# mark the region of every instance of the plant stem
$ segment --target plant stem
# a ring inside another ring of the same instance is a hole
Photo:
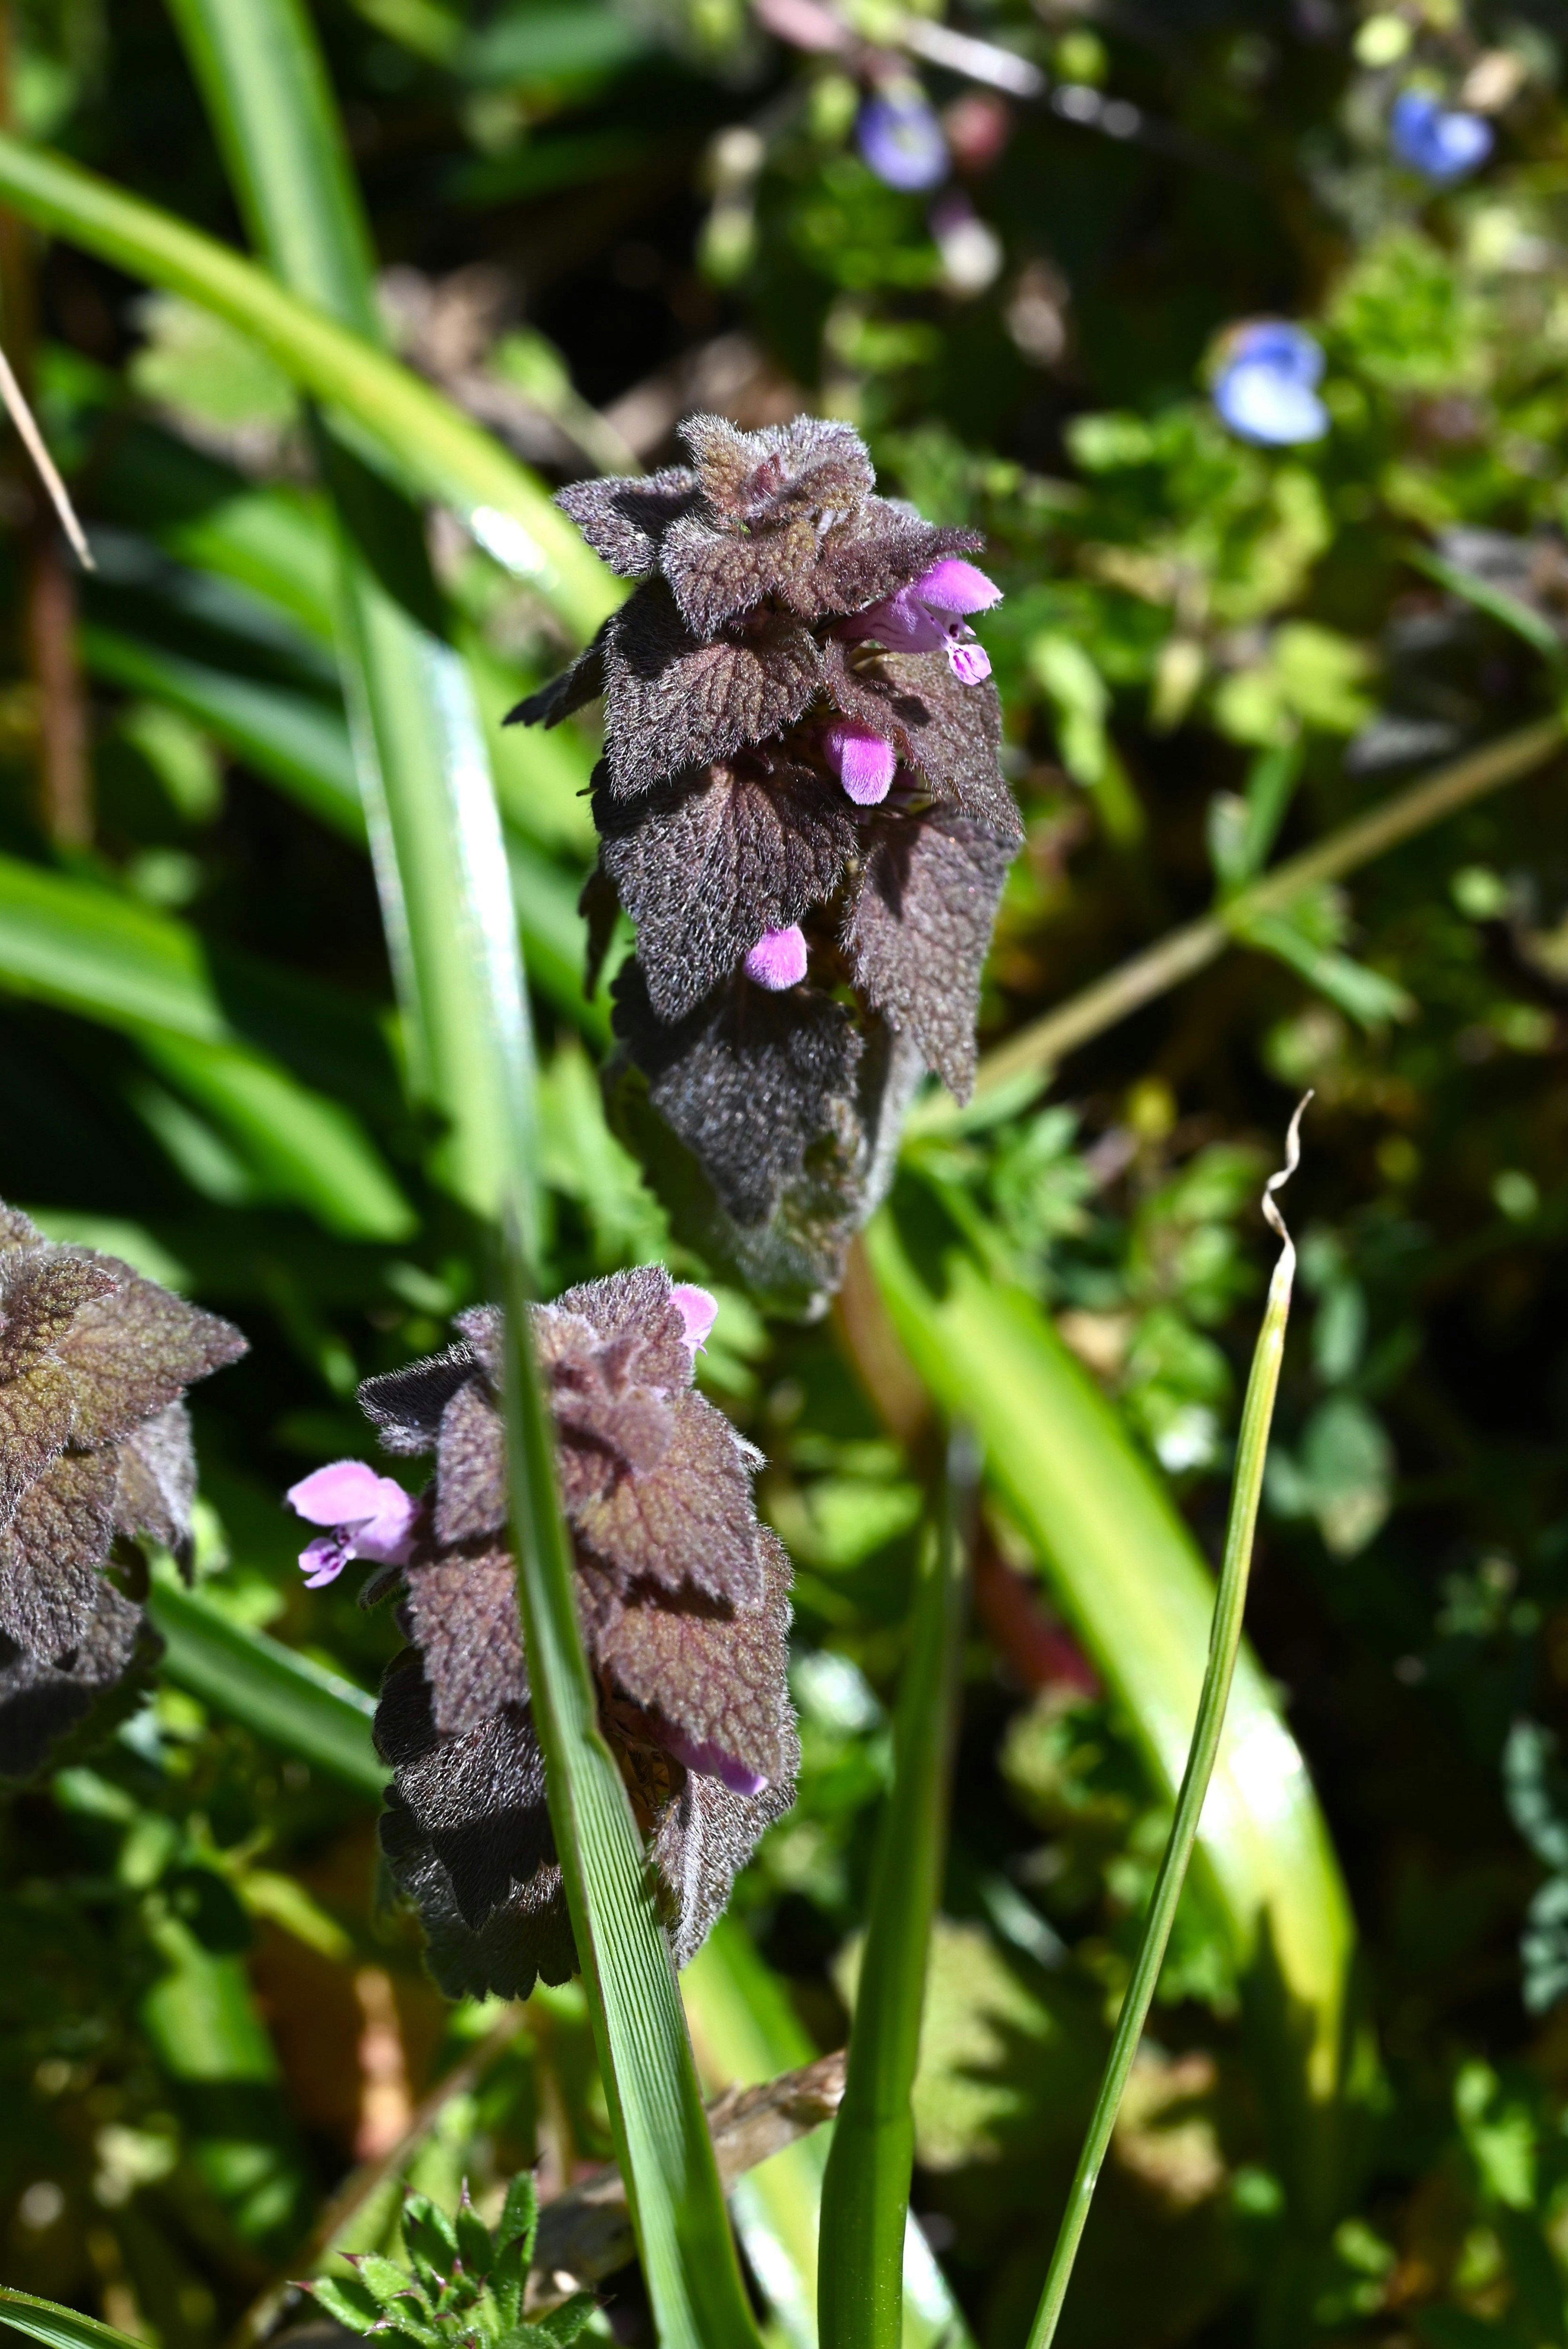
[[[979,1464],[972,1434],[959,1422],[950,1433],[940,1533],[926,1557],[914,1603],[911,1646],[902,1680],[895,1726],[895,1778],[877,1838],[867,1925],[848,2050],[846,2088],[824,2180],[819,2244],[818,2320],[822,2349],[897,2349],[901,2337],[904,2249],[913,2153],[911,2092],[918,2059],[928,1951],[945,1843],[949,1768],[957,1707],[969,1547],[968,1526]]]
[[[1158,1979],[1219,1749],[1240,1642],[1263,1471],[1281,1365],[1295,1265],[1295,1250],[1272,1197],[1298,1164],[1300,1121],[1311,1093],[1297,1106],[1288,1132],[1285,1166],[1266,1185],[1262,1211],[1283,1242],[1272,1276],[1243,1406],[1232,1496],[1207,1663],[1193,1735],[1169,1837],[1149,1907],[1137,1962],[1122,2006],[1098,2095],[1077,2165],[1027,2349],[1050,2349],[1090,2206]]]
[[[1249,885],[1206,916],[1179,927],[1044,1017],[1027,1025],[980,1061],[975,1087],[976,1098],[1033,1071],[1044,1078],[1062,1058],[1218,958],[1262,916],[1278,912],[1314,885],[1342,877],[1482,796],[1533,771],[1563,746],[1568,729],[1556,716],[1535,722],[1445,766]],[[910,1130],[933,1131],[946,1120],[931,1113],[910,1122]]]

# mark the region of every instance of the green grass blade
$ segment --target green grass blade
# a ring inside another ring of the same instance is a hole
[[[1213,1609],[1213,1581],[1155,1472],[1135,1450],[1114,1411],[1030,1296],[1006,1287],[955,1244],[928,1252],[890,1211],[867,1230],[868,1258],[903,1346],[933,1398],[971,1419],[983,1447],[989,1480],[1035,1547],[1054,1595],[1132,1723],[1153,1781],[1174,1802],[1196,1713]],[[1340,2157],[1337,2104],[1347,2065],[1354,1927],[1334,1852],[1301,1757],[1265,1677],[1243,1645],[1224,1737],[1198,1839],[1199,1865],[1225,1921],[1243,1978],[1281,2172],[1298,2210],[1311,2221],[1332,2207]]]
[[[419,1218],[352,1112],[337,1102],[304,1088],[267,1057],[246,1049],[145,1030],[137,1036],[145,1058],[221,1126],[259,1180],[265,1193],[306,1209],[327,1229],[345,1238],[387,1242],[407,1240],[418,1228]]]
[[[145,2344],[105,2323],[76,2311],[19,2291],[0,2286],[0,2323],[44,2344],[46,2349],[145,2349]]]
[[[1157,1987],[1220,1746],[1240,1645],[1262,1480],[1289,1313],[1296,1254],[1271,1195],[1297,1166],[1303,1101],[1290,1124],[1285,1169],[1269,1183],[1263,1210],[1284,1243],[1273,1272],[1244,1401],[1226,1537],[1201,1693],[1176,1810],[1095,2108],[1090,2120],[1029,2341],[1029,2349],[1051,2349],[1093,2197]]]
[[[770,1971],[742,1925],[724,1916],[680,1979],[682,1992],[708,2091],[758,2084],[810,2061],[815,2053],[778,1977]],[[753,2271],[768,2298],[774,2321],[792,2349],[816,2349],[819,2211],[832,2133],[830,2127],[798,2140],[737,2181],[732,2191],[732,2213]],[[904,2238],[902,2349],[966,2349],[971,2338],[961,2313],[918,2228],[911,2224]]]
[[[623,1779],[597,1725],[597,1702],[577,1626],[569,1543],[555,1495],[553,1443],[525,1337],[530,1282],[514,1227],[506,1257],[508,1444],[519,1595],[536,1724],[545,1760],[551,1820],[594,2019],[614,2137],[661,2349],[755,2349],[757,2336],[736,2261],[669,1946],[656,1922],[649,1875]]]
[[[84,662],[94,678],[162,702],[198,726],[341,836],[363,845],[367,831],[348,734],[341,714],[311,695],[245,677],[91,622],[79,632]]]
[[[491,780],[457,658],[440,640],[418,523],[337,440],[323,440],[344,545],[339,634],[350,651],[344,668],[391,947],[413,1007],[422,1087],[453,1119],[452,1185],[501,1224],[508,1313],[508,1429],[519,1595],[553,1823],[589,1997],[613,2127],[659,2335],[666,2349],[722,2349],[756,2341],[728,2226],[669,1950],[659,1926],[642,1846],[618,1771],[601,1736],[574,1606],[572,1561],[554,1489],[553,1435],[533,1375],[525,1319],[537,1250],[532,1043],[506,863]],[[322,130],[322,73],[290,61],[311,30],[293,0],[242,0],[255,20],[255,40],[232,32],[234,0],[182,0],[182,21],[200,14],[204,30],[192,55],[237,171],[259,178]],[[310,167],[317,210],[351,201],[320,158]],[[351,243],[342,221],[320,219],[320,237],[340,264]],[[280,217],[280,206],[252,192],[245,208],[258,222]],[[271,254],[287,271],[289,246]]]
[[[256,1629],[239,1625],[198,1589],[159,1579],[150,1593],[147,1610],[167,1646],[163,1670],[169,1678],[220,1714],[246,1727],[282,1752],[306,1762],[372,1802],[379,1802],[388,1776],[370,1738],[376,1699]]]
[[[406,1237],[417,1219],[379,1153],[351,1111],[300,1082],[272,1057],[242,1038],[222,1000],[200,938],[185,926],[109,891],[7,858],[0,858],[0,988],[55,1005],[130,1035],[151,1061],[222,1123],[268,1187],[347,1237],[389,1239]]]
[[[823,2349],[895,2349],[901,2336],[903,2259],[914,2148],[911,2095],[918,2061],[930,1928],[940,1888],[950,1769],[959,1690],[967,1572],[968,1518],[977,1469],[968,1432],[959,1423],[950,1438],[941,1522],[922,1559],[894,1729],[895,1775],[877,1835],[866,1936],[849,2042],[846,2090],[826,2165],[819,2251],[818,2318]]]
[[[66,239],[135,277],[182,295],[253,337],[309,396],[344,416],[394,477],[453,509],[494,558],[537,589],[576,632],[586,636],[620,598],[618,587],[531,474],[487,434],[410,370],[217,241],[48,150],[0,134],[0,199],[34,226]]]

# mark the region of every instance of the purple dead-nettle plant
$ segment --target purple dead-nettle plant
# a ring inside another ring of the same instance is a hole
[[[574,1547],[579,1620],[599,1692],[599,1715],[651,1850],[677,1962],[693,1955],[763,1828],[790,1806],[799,1750],[785,1684],[790,1568],[781,1544],[755,1517],[750,1484],[758,1457],[692,1385],[693,1361],[713,1321],[713,1299],[650,1267],[574,1288],[532,1312],[533,1340],[556,1426],[560,1493]],[[421,1910],[433,1972],[450,1994],[526,1996],[536,1976],[561,1982],[577,1962],[550,1825],[520,1631],[509,1537],[500,1309],[484,1306],[460,1315],[452,1348],[361,1386],[360,1403],[394,1454],[435,1454],[435,1476],[417,1503],[364,1463],[340,1462],[304,1480],[289,1496],[309,1522],[332,1526],[300,1557],[311,1585],[331,1579],[350,1556],[375,1561],[366,1599],[398,1589],[409,1646],[388,1671],[376,1719],[376,1741],[396,1775],[380,1832],[393,1876]]]
[[[133,1701],[142,1672],[161,1649],[140,1608],[108,1573],[121,1562],[131,1578],[146,1569],[123,1546],[145,1537],[188,1563],[196,1469],[182,1396],[186,1386],[240,1358],[247,1344],[227,1322],[192,1307],[121,1262],[84,1247],[49,1243],[26,1216],[0,1204],[0,1778],[26,1779],[59,1756],[60,1742],[106,1729]]]
[[[817,1297],[836,1284],[843,1247],[885,1185],[904,1103],[924,1066],[965,1098],[972,1081],[980,981],[1000,893],[1023,826],[1000,768],[1001,708],[972,622],[1001,593],[970,558],[982,542],[875,494],[870,459],[850,426],[806,418],[752,434],[704,415],[680,427],[691,465],[570,486],[557,499],[612,570],[641,583],[571,668],[512,714],[550,725],[602,694],[606,740],[593,802],[602,850],[586,896],[592,981],[620,908],[637,924],[637,954],[616,978],[615,1026],[623,1051],[609,1083],[617,1116],[690,1236],[758,1283]],[[694,1173],[653,1129],[659,1122],[697,1162]]]

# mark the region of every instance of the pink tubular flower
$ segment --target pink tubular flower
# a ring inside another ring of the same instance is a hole
[[[703,1350],[718,1310],[717,1301],[711,1294],[699,1286],[682,1283],[672,1286],[670,1298],[681,1316],[685,1341],[694,1353]]]
[[[935,564],[919,581],[860,612],[840,626],[839,635],[851,640],[873,639],[890,650],[945,650],[955,675],[965,684],[978,683],[992,673],[990,659],[962,616],[989,608],[1000,600],[1002,592],[978,566],[954,556]]]
[[[743,968],[748,978],[760,986],[774,992],[783,991],[803,980],[807,968],[807,949],[803,931],[797,924],[785,928],[765,932],[745,957]]]
[[[824,728],[824,753],[850,799],[859,806],[876,805],[887,797],[897,764],[894,748],[871,728],[853,719],[836,719]]]
[[[334,1580],[351,1558],[381,1564],[403,1564],[409,1556],[417,1506],[401,1486],[361,1461],[344,1460],[318,1469],[289,1489],[286,1497],[291,1506],[309,1523],[331,1527],[331,1531],[312,1540],[299,1556],[307,1588],[316,1589]]]

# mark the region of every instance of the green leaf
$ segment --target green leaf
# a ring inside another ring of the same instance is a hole
[[[918,2060],[931,1923],[940,1889],[963,1630],[969,1515],[978,1467],[967,1432],[959,1426],[950,1437],[942,1526],[926,1544],[912,1608],[909,1651],[903,1671],[895,1728],[895,1777],[878,1832],[846,2082],[824,2182],[819,2252],[818,2320],[822,2338],[839,2349],[895,2349],[902,2332],[902,2267],[914,2147],[911,2095]]]
[[[167,1644],[164,1671],[172,1682],[284,1752],[317,1768],[371,1801],[379,1803],[388,1775],[375,1752],[370,1734],[375,1699],[259,1630],[236,1623],[202,1593],[160,1578],[154,1581],[147,1603],[151,1618]]]
[[[490,436],[406,367],[221,243],[56,154],[0,135],[0,198],[36,227],[63,237],[131,275],[179,293],[250,335],[301,388],[341,416],[394,478],[453,508],[481,544],[508,569],[535,586],[571,626],[585,637],[619,598],[618,589],[567,521],[552,508],[541,485]]]
[[[536,2349],[545,2349],[545,2344],[556,2344],[556,2349],[564,2349],[576,2338],[596,2310],[597,2302],[592,2292],[581,2292],[572,2295],[556,2308],[543,2314],[520,2331],[531,2336]]]
[[[257,1052],[144,1030],[140,1039],[146,1058],[220,1123],[273,1195],[306,1208],[327,1229],[348,1238],[381,1241],[406,1239],[418,1228],[418,1218],[354,1115],[338,1103],[313,1093]]]
[[[1033,1543],[1057,1600],[1132,1722],[1155,1785],[1174,1801],[1198,1705],[1214,1599],[1211,1577],[1155,1473],[1134,1449],[1116,1415],[1030,1296],[1006,1287],[943,1235],[918,1237],[911,1219],[885,1211],[867,1231],[868,1257],[896,1330],[919,1375],[940,1405],[968,1415],[983,1445],[989,1480]],[[1303,2211],[1320,2218],[1333,2204],[1341,2152],[1338,2106],[1356,2044],[1350,2008],[1354,1928],[1338,1866],[1303,1761],[1265,1676],[1243,1646],[1223,1743],[1198,1842],[1199,1859],[1235,1947],[1272,2109],[1276,2164]]]
[[[90,672],[103,681],[153,697],[210,733],[228,750],[283,790],[336,833],[361,845],[367,836],[348,732],[340,714],[313,696],[244,677],[99,625],[88,624],[80,632],[83,657]]]
[[[518,2172],[509,2182],[495,2234],[497,2245],[504,2249],[515,2242],[521,2244],[524,2265],[532,2263],[538,2222],[538,2196],[535,2179],[530,2172]]]
[[[426,2293],[437,2297],[451,2279],[457,2256],[457,2236],[450,2218],[425,2196],[412,2192],[405,2198],[401,2217],[401,2232],[405,2252]]]
[[[465,2274],[476,2280],[487,2276],[493,2264],[495,2248],[489,2230],[472,2206],[466,2183],[454,2218],[459,2252]]]
[[[410,2273],[392,2261],[376,2252],[345,2255],[357,2281],[367,2287],[385,2312],[394,2301],[410,2300],[412,2303],[406,2313],[410,2317],[421,2313],[417,2288]]]
[[[220,998],[202,943],[189,926],[109,891],[0,856],[0,987],[57,1005],[131,1035],[158,1066],[221,1123],[275,1195],[306,1207],[329,1228],[348,1237],[387,1239],[406,1237],[417,1221],[384,1162],[351,1112],[301,1084],[267,1054],[243,1041]]]
[[[375,2291],[358,2279],[320,2278],[307,2287],[327,2313],[350,2332],[363,2335],[376,2331],[383,2322],[385,2310]]]
[[[0,2321],[52,2349],[143,2349],[145,2344],[98,2320],[49,2301],[6,2287],[0,2287]]]

